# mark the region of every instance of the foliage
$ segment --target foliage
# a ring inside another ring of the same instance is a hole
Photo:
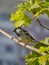
[[[38,48],[40,53],[45,52],[45,53],[48,53],[46,55],[42,56],[42,55],[34,51],[30,52],[30,54],[26,55],[26,62],[27,62],[27,65],[48,65],[49,62],[49,45],[43,43],[38,43],[33,47]],[[43,39],[46,40],[47,38]],[[43,40],[40,40],[43,41]],[[49,40],[48,41],[49,41]],[[45,41],[44,41],[45,42]],[[49,42],[48,43],[49,43]]]
[[[30,17],[23,13],[24,12],[20,9],[19,9],[14,13],[16,14],[12,13],[11,16],[10,21],[16,21],[14,25],[17,27],[20,27],[22,25],[26,25],[30,24],[31,20],[32,19],[28,18]]]
[[[27,26],[31,24],[32,22],[32,18],[31,20],[30,16],[28,16],[27,12],[32,13],[33,17],[34,16],[37,20],[41,14],[43,14],[41,15],[47,14],[48,18],[49,16],[49,0],[42,0],[44,1],[36,0],[25,0],[27,1],[19,4],[18,5],[18,10],[17,8],[16,12],[12,13],[11,16],[10,21],[14,21],[14,26],[17,28],[23,26]],[[48,38],[44,38],[46,39],[39,41],[42,42],[37,44],[36,42],[36,45],[33,47],[40,49],[38,51],[40,52],[38,53],[37,52],[33,51],[29,54],[26,56],[26,59],[27,65],[49,65],[49,36]],[[43,53],[44,52],[47,54],[43,56],[39,54],[40,53]],[[45,28],[48,29],[42,25],[41,24],[38,19],[39,24]]]
[[[41,2],[40,0],[26,0],[26,2],[18,4],[18,8],[15,13],[12,13],[11,16],[10,21],[15,21],[15,24],[13,24],[17,27],[24,26],[26,26],[32,23],[32,18],[31,20],[30,16],[27,15],[26,12],[31,12],[34,16],[34,17],[38,18],[41,13],[42,15],[46,13],[48,16],[49,18],[49,1],[48,3],[49,0],[45,0]]]

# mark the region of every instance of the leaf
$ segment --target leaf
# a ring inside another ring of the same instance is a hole
[[[47,53],[49,53],[49,45],[46,49]]]
[[[34,3],[29,9],[30,10],[35,8],[39,8],[40,6],[39,7],[38,3]]]
[[[25,15],[24,20],[25,21],[23,25],[25,26],[29,26],[27,25],[31,24],[32,21],[30,17],[29,19],[29,16]]]
[[[37,12],[34,16],[34,17],[38,18],[40,13],[41,12]]]
[[[49,37],[46,38],[40,41],[41,42],[45,44],[49,45]]]
[[[18,9],[20,9],[24,11],[26,8],[26,4],[24,3],[20,3],[19,5],[18,3],[18,7],[17,5]]]
[[[19,18],[19,20],[14,23],[16,24],[14,24],[16,27],[25,26],[29,25],[32,21],[31,20],[28,16],[24,15],[26,16],[23,18]]]
[[[32,51],[32,53],[28,54],[26,57],[26,59],[27,65],[39,65],[38,61],[38,57],[41,55],[36,52]]]
[[[39,50],[40,54],[41,53],[47,50],[46,49],[46,48],[41,46]]]
[[[10,21],[15,21],[15,15],[16,14],[12,13],[10,19]]]
[[[45,39],[45,44],[49,45],[49,37],[48,37],[46,38]]]
[[[16,21],[14,24],[15,27],[17,28],[21,26],[24,22],[24,20],[20,20],[22,21]]]
[[[45,63],[47,60],[47,56],[41,56],[40,58],[39,56],[38,62],[41,64]]]
[[[49,2],[49,0],[44,0],[45,2]]]
[[[15,12],[15,16],[16,20],[23,19],[24,15],[23,11],[20,9],[19,9]]]
[[[49,61],[47,59],[46,65],[49,65]]]

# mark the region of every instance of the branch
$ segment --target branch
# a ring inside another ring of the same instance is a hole
[[[41,23],[39,19],[37,19],[37,21],[40,25],[42,27],[48,30],[49,30],[49,28],[48,28]]]
[[[40,22],[39,18],[36,19],[37,21],[40,25],[42,27],[48,30],[49,30],[49,28],[45,26]],[[34,16],[35,14],[37,13],[33,11]],[[36,17],[35,16],[35,18],[36,18]]]
[[[6,36],[14,41],[19,44],[23,46],[24,46],[24,43],[18,41],[18,39],[17,39],[11,35],[7,33],[1,29],[0,28],[0,33],[4,34]],[[31,50],[33,50],[37,52],[38,53],[39,53],[38,49],[30,46],[28,45],[25,46],[25,47]],[[41,55],[46,55],[46,53],[41,53]]]

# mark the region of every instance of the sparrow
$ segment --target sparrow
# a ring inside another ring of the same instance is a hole
[[[28,32],[20,27],[16,28],[13,30],[16,34],[18,37],[18,39],[19,41],[24,43],[24,47],[25,46],[32,42],[37,42]]]

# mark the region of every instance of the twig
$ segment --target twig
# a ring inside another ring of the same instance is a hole
[[[37,19],[37,21],[40,25],[42,27],[48,30],[49,30],[49,28],[45,26],[41,23],[39,19]]]
[[[49,30],[49,28],[45,26],[40,22],[39,18],[36,19],[40,26],[48,30]],[[34,16],[35,14],[37,13],[33,11]],[[36,17],[35,16],[35,18],[36,18]]]
[[[1,29],[0,28],[0,33],[4,34],[6,36],[14,41],[19,44],[23,46],[24,46],[24,43],[18,41],[18,39],[17,39],[11,35],[7,33]],[[31,50],[33,50],[39,53],[38,49],[30,46],[28,45],[25,46],[25,47]],[[41,55],[46,55],[46,53],[41,53]]]

